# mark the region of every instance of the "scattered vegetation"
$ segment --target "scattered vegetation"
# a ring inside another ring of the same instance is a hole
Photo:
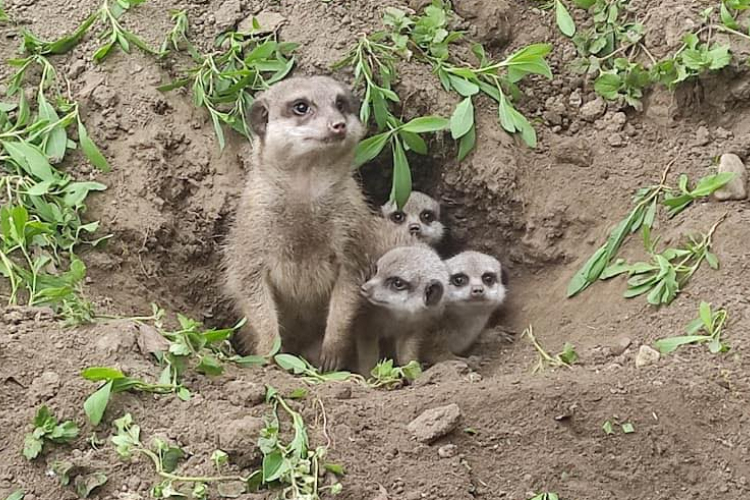
[[[533,334],[533,328],[530,324],[524,331],[521,336],[528,337],[538,354],[538,359],[533,369],[533,373],[541,372],[548,368],[566,367],[570,368],[578,359],[578,355],[573,345],[567,342],[565,343],[562,351],[554,356],[551,356],[542,346]]]
[[[62,460],[64,461],[54,461],[50,468],[51,473],[58,477],[61,485],[66,486],[70,485],[72,481],[75,490],[79,498],[88,498],[94,490],[106,484],[108,477],[104,472],[99,471],[87,472],[76,466],[71,462]]]
[[[405,383],[413,381],[422,373],[421,366],[417,362],[413,360],[406,365],[401,367],[395,366],[393,360],[386,359],[381,361],[371,370],[371,378],[366,382],[370,387],[377,388],[384,387],[388,389],[394,389],[403,386]]]
[[[42,405],[37,411],[33,423],[34,428],[32,432],[26,435],[24,441],[23,455],[29,460],[35,459],[43,450],[45,443],[55,443],[55,444],[72,442],[79,435],[79,429],[76,423],[72,421],[66,421],[58,424],[58,420],[52,415],[46,405]]]
[[[688,335],[671,337],[662,339],[655,342],[655,347],[663,354],[667,354],[673,352],[681,346],[689,344],[707,344],[711,353],[715,354],[728,351],[730,348],[721,341],[721,337],[725,323],[727,319],[727,310],[723,308],[714,311],[709,303],[702,301],[699,308],[699,316],[689,323],[686,327],[686,331]],[[697,333],[701,331],[705,332],[701,336]]]
[[[392,151],[394,172],[391,198],[401,207],[411,191],[411,177],[406,151],[427,154],[427,144],[418,134],[450,129],[452,138],[458,141],[458,157],[460,161],[472,151],[476,143],[476,129],[474,117],[474,97],[482,92],[497,102],[499,122],[508,133],[520,133],[524,141],[531,147],[536,146],[536,133],[527,119],[513,107],[513,102],[520,94],[516,84],[528,74],[539,74],[551,78],[551,73],[544,57],[551,51],[551,46],[544,44],[532,45],[522,49],[500,62],[489,60],[482,45],[474,44],[471,49],[478,62],[473,65],[457,61],[449,50],[449,45],[462,39],[462,32],[449,31],[453,14],[448,3],[441,0],[434,0],[421,15],[413,19],[400,9],[387,8],[383,20],[385,30],[361,37],[346,57],[334,65],[335,70],[349,65],[354,69],[355,85],[364,86],[364,97],[360,113],[361,120],[367,124],[374,117],[377,133],[360,144],[355,164],[359,166],[374,158],[389,144]],[[416,118],[405,125],[392,109],[402,101],[392,88],[398,78],[394,64],[400,59],[411,57],[430,65],[445,90],[457,92],[462,98],[449,120],[433,116]]]
[[[545,493],[541,493],[537,494],[528,500],[559,500],[559,498],[558,494],[550,492],[543,492]]]
[[[151,488],[151,495],[155,498],[191,497],[197,499],[208,499],[210,485],[216,485],[219,496],[231,495],[223,489],[233,484],[232,491],[251,492],[269,488],[279,488],[281,498],[301,498],[317,500],[324,491],[339,493],[343,487],[338,482],[324,486],[319,484],[319,472],[326,470],[338,475],[344,474],[340,465],[323,462],[328,446],[321,446],[310,450],[306,425],[300,413],[291,408],[287,402],[275,389],[267,387],[266,401],[271,407],[271,411],[259,438],[258,445],[263,455],[262,468],[247,476],[221,474],[222,469],[228,464],[229,458],[225,452],[217,450],[210,455],[218,474],[214,476],[190,476],[177,473],[181,461],[188,456],[185,451],[158,438],[154,438],[149,446],[142,443],[140,427],[134,423],[131,415],[127,414],[114,422],[116,432],[111,440],[118,454],[124,459],[129,459],[136,454],[144,455],[151,461],[161,481]],[[280,409],[291,422],[293,438],[288,442],[283,439],[280,423]]]
[[[648,274],[631,279],[632,289],[625,295],[630,297],[651,291],[649,302],[656,305],[671,302],[679,291],[700,265],[705,258],[713,268],[718,267],[718,259],[709,251],[713,234],[720,221],[715,224],[708,233],[700,239],[692,239],[685,249],[667,249],[661,254],[656,254],[654,249],[659,239],[652,240],[652,232],[659,205],[666,207],[668,217],[672,217],[681,212],[695,200],[709,195],[731,180],[735,174],[729,173],[709,175],[700,180],[694,189],[689,189],[687,176],[681,175],[678,190],[665,185],[671,163],[664,171],[659,184],[639,189],[633,199],[635,206],[627,217],[617,224],[606,241],[589,259],[570,281],[567,292],[568,297],[573,297],[600,279],[607,279],[626,272],[632,275]],[[612,263],[626,239],[640,230],[646,251],[652,256],[654,263],[629,265],[620,259]]]
[[[750,40],[750,30],[741,27],[736,19],[739,12],[749,9],[746,0],[721,0],[718,17],[714,6],[702,12],[697,30],[684,35],[682,46],[673,53],[661,60],[656,60],[644,43],[645,27],[636,20],[636,13],[629,0],[574,0],[575,6],[586,11],[593,22],[591,27],[582,31],[576,29],[575,23],[562,0],[554,0],[547,7],[554,5],[557,26],[563,34],[571,37],[580,57],[573,62],[573,70],[582,73],[587,73],[595,78],[595,91],[607,100],[622,101],[640,110],[644,90],[655,84],[661,84],[672,90],[679,84],[709,72],[719,71],[729,65],[732,59],[731,48],[728,44],[711,43],[711,33],[721,32]]]
[[[615,426],[619,426],[623,434],[627,434],[634,433],[635,431],[633,424],[628,422],[620,423],[615,419],[614,423],[610,420],[605,421],[602,427],[603,431],[608,435],[613,435],[616,433]]]
[[[107,367],[91,367],[84,370],[81,375],[88,380],[96,382],[104,382],[97,390],[88,397],[84,403],[84,409],[89,419],[94,426],[99,424],[107,407],[112,394],[127,391],[138,391],[159,394],[175,393],[179,398],[185,401],[189,400],[191,396],[190,391],[182,385],[173,383],[149,383],[139,379],[128,377],[121,371],[115,368]]]
[[[276,34],[263,34],[262,28],[255,22],[251,33],[226,32],[216,40],[216,47],[224,47],[216,53],[200,55],[187,38],[187,19],[184,13],[176,13],[172,16],[176,23],[165,44],[177,50],[183,47],[190,53],[196,65],[186,71],[186,75],[168,84],[158,87],[163,92],[190,86],[195,105],[208,110],[221,150],[225,147],[224,125],[228,126],[249,139],[250,133],[245,114],[252,104],[254,94],[285,78],[294,67],[295,59],[291,55],[299,44],[278,41]]]

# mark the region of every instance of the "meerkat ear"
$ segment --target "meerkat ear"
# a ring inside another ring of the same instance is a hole
[[[252,130],[257,136],[262,137],[264,136],[267,127],[269,114],[268,105],[265,99],[261,98],[254,101],[250,109],[250,125]]]
[[[436,280],[432,280],[425,288],[424,300],[427,307],[435,306],[439,303],[442,298],[444,290],[443,284]]]

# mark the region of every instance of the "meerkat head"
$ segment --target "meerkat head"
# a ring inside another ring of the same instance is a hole
[[[447,302],[452,306],[485,308],[494,309],[501,305],[505,298],[507,280],[505,272],[500,262],[492,256],[473,251],[465,251],[447,260],[446,264],[450,274],[450,278],[447,293]]]
[[[425,194],[417,191],[412,191],[402,210],[398,210],[395,201],[389,201],[381,207],[382,215],[390,221],[400,230],[408,233],[431,245],[437,244],[443,238],[444,227],[440,220],[440,205],[436,200]]]
[[[448,276],[447,267],[434,250],[425,245],[394,248],[378,259],[375,275],[361,287],[361,293],[371,304],[386,309],[392,314],[407,321],[415,321],[433,313],[438,314],[442,311]]]
[[[256,145],[262,157],[278,165],[293,168],[301,164],[312,165],[318,158],[333,162],[353,155],[355,147],[365,132],[358,116],[359,108],[356,99],[349,88],[332,78],[323,76],[290,78],[275,84],[258,96],[250,110],[250,125],[257,138]]]

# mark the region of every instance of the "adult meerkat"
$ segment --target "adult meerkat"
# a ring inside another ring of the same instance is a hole
[[[383,339],[392,341],[395,347],[395,360],[400,366],[414,360],[422,363],[425,348],[437,326],[444,309],[444,297],[449,275],[446,265],[432,248],[424,244],[393,248],[377,260],[376,274],[361,287],[361,294],[366,301],[355,327],[358,364],[358,371],[366,376],[379,360],[379,341]]]
[[[444,234],[444,227],[440,220],[440,205],[435,199],[421,192],[412,191],[407,201],[400,211],[394,201],[389,201],[380,208],[384,218],[392,222],[395,228],[405,234],[409,234],[430,245],[434,246],[440,242]]]
[[[302,355],[325,370],[340,369],[346,361],[351,326],[359,300],[359,290],[373,256],[367,247],[374,216],[367,206],[360,188],[352,176],[353,151],[365,132],[358,118],[358,107],[350,90],[332,78],[317,76],[291,78],[270,87],[255,100],[249,114],[251,127],[254,132],[254,159],[226,247],[226,290],[240,313],[247,318],[246,326],[237,334],[236,343],[239,351],[266,354],[271,350],[277,335],[281,335],[283,350]]]
[[[465,251],[445,261],[450,274],[446,295],[446,311],[443,331],[441,335],[446,346],[454,355],[463,355],[472,346],[486,326],[491,315],[503,302],[506,296],[507,276],[500,262],[492,256],[474,251]]]

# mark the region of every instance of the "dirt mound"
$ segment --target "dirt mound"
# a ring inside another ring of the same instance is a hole
[[[541,491],[555,491],[564,499],[745,498],[750,490],[748,417],[750,304],[747,294],[750,212],[747,201],[701,200],[673,219],[656,218],[663,244],[678,245],[688,233],[703,232],[727,212],[713,239],[720,270],[702,266],[672,305],[654,309],[643,297],[624,300],[624,278],[598,283],[572,299],[565,299],[568,282],[629,210],[636,189],[655,184],[671,161],[670,185],[684,172],[694,181],[707,174],[714,158],[729,151],[750,160],[750,75],[739,65],[691,81],[670,92],[660,86],[645,94],[642,111],[601,99],[591,80],[569,70],[577,50],[556,28],[554,13],[533,2],[458,1],[454,5],[464,27],[499,59],[528,43],[551,42],[552,80],[535,79],[523,85],[519,108],[536,125],[539,145],[533,151],[498,127],[496,107],[486,98],[476,99],[477,151],[459,163],[453,144],[433,140],[430,156],[412,160],[415,187],[441,199],[451,236],[446,253],[468,246],[497,255],[510,270],[510,296],[496,325],[474,350],[473,371],[440,364],[408,388],[391,391],[369,389],[353,382],[313,385],[303,399],[290,402],[307,422],[313,446],[331,442],[328,459],[345,467],[341,498],[353,500],[425,499],[526,499]],[[219,290],[221,247],[241,189],[250,147],[238,134],[227,134],[227,147],[220,153],[209,117],[182,91],[162,93],[155,87],[171,80],[177,69],[140,53],[111,55],[102,65],[90,62],[98,40],[86,38],[73,52],[54,61],[71,80],[70,94],[81,103],[87,124],[113,167],[111,173],[95,175],[108,189],[90,196],[86,218],[101,221],[101,232],[113,234],[106,247],[81,253],[89,269],[86,292],[102,311],[115,315],[143,315],[152,302],[215,326],[233,323]],[[83,403],[96,386],[79,375],[88,366],[112,366],[147,380],[158,380],[161,369],[138,347],[139,323],[123,320],[64,330],[45,309],[8,308],[0,313],[0,424],[7,438],[0,440],[0,499],[23,487],[27,500],[76,498],[75,493],[46,471],[57,460],[73,460],[81,469],[105,471],[109,479],[90,498],[145,499],[157,479],[146,457],[123,462],[110,445],[92,446],[93,427],[86,424],[73,444],[52,447],[31,463],[20,454],[35,411],[45,403],[59,419],[85,422]],[[97,432],[107,438],[113,421],[129,411],[145,437],[162,436],[191,454],[184,468],[196,474],[210,474],[212,452],[220,448],[231,455],[227,473],[247,475],[258,466],[257,435],[269,410],[263,399],[266,383],[289,395],[303,383],[276,367],[240,368],[229,363],[221,376],[185,375],[193,399],[124,392],[114,397]],[[191,2],[152,0],[128,12],[123,22],[156,47],[171,28],[168,9],[187,8],[196,45],[207,50],[223,24],[238,22],[250,15],[276,13],[283,17],[282,39],[300,43],[297,74],[327,73],[360,33],[380,29],[381,5],[367,1]],[[686,347],[638,369],[635,360],[641,346],[682,333],[703,300],[729,310],[725,339],[732,350],[716,357],[703,347]],[[659,59],[680,47],[682,33],[708,4],[700,1],[661,2],[631,1],[645,27],[647,47]],[[53,38],[74,29],[99,4],[88,0],[68,6],[46,0],[6,2],[9,16],[43,38]],[[443,91],[430,69],[413,61],[400,63],[399,93],[409,113],[450,115],[459,97]],[[407,426],[424,411],[454,404],[461,410],[458,427],[428,445],[416,440]],[[573,367],[530,373],[538,354],[521,332],[532,322],[537,339],[553,354],[572,342],[580,358]],[[388,196],[391,163],[385,158],[362,169],[363,187],[375,205]],[[12,58],[18,40],[17,26],[0,24],[0,57]],[[638,234],[624,245],[622,257],[645,259]],[[746,58],[744,40],[732,50]],[[95,176],[84,167],[74,167],[77,175]],[[604,433],[605,421],[613,424],[614,434]],[[408,6],[419,10],[426,2],[411,1]],[[12,68],[1,66],[3,82]],[[574,12],[581,27],[589,22]],[[622,432],[628,422],[635,432]]]

